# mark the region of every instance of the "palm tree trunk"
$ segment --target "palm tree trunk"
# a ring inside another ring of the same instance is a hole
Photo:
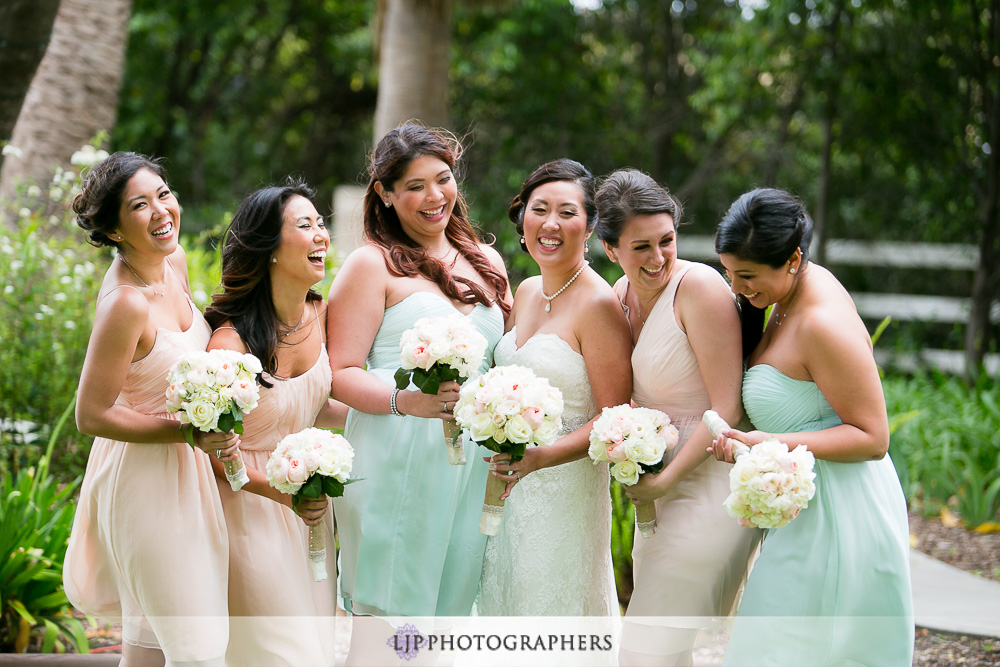
[[[68,165],[70,156],[102,130],[109,131],[114,125],[123,74],[128,22],[131,12],[131,0],[63,0],[55,20],[51,42],[32,81],[13,132],[11,143],[24,151],[21,159],[7,161],[0,173],[0,197],[10,199],[20,184],[37,183],[45,186],[51,178],[53,167],[59,164]]]
[[[379,82],[374,123],[375,142],[394,127],[407,119],[418,119],[431,126],[445,126],[448,121],[447,102],[452,10],[452,0],[380,0],[376,23],[379,64]]]

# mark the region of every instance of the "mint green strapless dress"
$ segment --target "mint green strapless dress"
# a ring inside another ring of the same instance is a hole
[[[340,545],[338,594],[345,609],[353,613],[380,616],[462,616],[470,613],[478,588],[487,539],[478,528],[489,468],[482,456],[490,453],[464,436],[466,466],[449,465],[441,420],[364,413],[351,409],[344,433],[355,449],[353,475],[365,480],[349,486],[343,497],[333,500]],[[448,300],[430,292],[417,292],[386,309],[368,357],[368,371],[387,385],[394,385],[393,375],[400,365],[400,338],[419,318],[446,316],[458,312]],[[504,323],[501,308],[478,305],[467,316],[488,341],[487,351],[480,373],[492,366],[493,350],[503,333]]]
[[[799,516],[783,528],[768,531],[746,587],[725,656],[723,666],[833,666],[902,667],[911,665],[914,635],[909,566],[909,534],[904,496],[889,455],[878,461],[843,463],[816,459],[816,494]],[[757,430],[780,433],[819,431],[843,423],[814,383],[789,378],[770,365],[760,364],[746,371],[743,387],[744,407]]]

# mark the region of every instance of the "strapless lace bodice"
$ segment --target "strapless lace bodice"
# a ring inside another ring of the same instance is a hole
[[[533,472],[516,484],[507,500],[499,535],[489,538],[477,607],[481,615],[523,615],[600,616],[618,613],[610,549],[610,517],[609,472],[606,464],[595,465],[587,458]],[[583,357],[555,334],[535,334],[518,349],[515,328],[504,336],[494,351],[495,365],[524,365],[562,391],[564,402],[562,436],[588,423],[597,413]]]

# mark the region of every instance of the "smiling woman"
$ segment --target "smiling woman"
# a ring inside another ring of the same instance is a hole
[[[333,544],[333,522],[328,499],[305,500],[293,507],[292,496],[268,485],[265,468],[272,451],[284,437],[314,426],[343,428],[347,407],[329,399],[331,375],[326,348],[326,304],[312,286],[323,279],[329,238],[325,223],[312,202],[314,193],[306,184],[290,180],[286,184],[264,188],[249,195],[240,205],[226,233],[222,254],[222,292],[215,295],[205,317],[215,329],[208,347],[253,353],[263,365],[259,405],[246,416],[241,446],[250,480],[238,493],[229,488],[221,464],[214,463],[230,538],[229,604],[231,617],[227,664],[334,665],[333,627],[335,578],[313,583],[308,566],[308,526],[323,525],[327,544]]]
[[[198,448],[187,446],[183,426],[166,409],[167,372],[181,354],[204,349],[211,331],[191,300],[184,252],[178,244],[180,208],[166,181],[166,173],[157,162],[135,153],[115,153],[89,171],[72,206],[93,245],[116,247],[119,260],[111,263],[98,296],[93,329],[80,381],[76,417],[79,431],[97,436],[91,450],[63,571],[66,594],[77,608],[99,618],[122,618],[123,659],[130,665],[158,664],[223,665],[226,647],[227,619],[228,543],[220,500],[207,451],[229,459],[239,442],[235,434],[205,433],[192,427],[187,434]]]

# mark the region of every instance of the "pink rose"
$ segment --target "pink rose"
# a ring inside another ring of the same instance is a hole
[[[275,458],[273,461],[273,478],[280,481],[288,481],[289,465],[288,460],[284,458]]]
[[[624,462],[627,458],[625,447],[620,444],[611,444],[607,450],[607,457],[609,461],[616,463]]]
[[[306,482],[309,476],[309,470],[302,458],[295,456],[289,462],[289,469],[287,475],[288,482],[299,484]]]
[[[529,407],[521,413],[522,418],[526,421],[533,431],[536,429],[544,422],[544,413],[538,407]]]

